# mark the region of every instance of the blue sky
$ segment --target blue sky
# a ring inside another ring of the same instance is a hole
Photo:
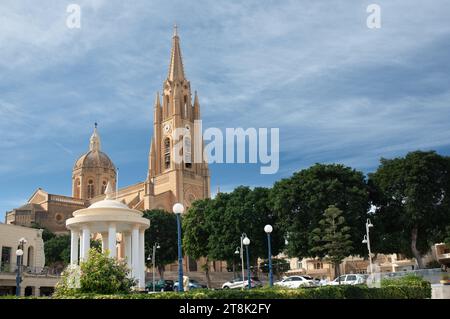
[[[359,0],[325,1],[132,1],[46,1],[2,0],[0,8],[0,221],[5,210],[20,206],[38,186],[52,193],[69,195],[71,191],[71,170],[76,159],[88,149],[88,141],[94,122],[98,121],[103,149],[120,169],[120,185],[125,186],[143,180],[147,172],[149,144],[152,133],[152,109],[155,92],[160,90],[167,74],[173,23],[178,23],[186,75],[199,94],[204,127],[280,127],[280,171],[274,175],[259,175],[259,165],[216,164],[210,166],[213,194],[219,185],[222,191],[232,190],[237,184],[270,186],[274,181],[317,162],[345,164],[367,172],[375,170],[380,157],[400,156],[417,149],[434,149],[445,155],[450,154],[450,22],[450,8],[445,1],[369,1]],[[81,29],[67,29],[65,22],[67,17],[66,8],[69,3],[78,3],[82,8]],[[375,2],[381,6],[382,29],[368,29],[366,7]]]

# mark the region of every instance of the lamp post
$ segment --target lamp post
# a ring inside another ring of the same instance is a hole
[[[272,230],[273,232],[273,227],[269,224],[264,227],[264,231],[265,231],[267,235],[268,245],[268,251],[269,269],[269,286],[272,287],[273,287],[273,280],[272,261],[271,243],[271,239],[270,237]]]
[[[155,243],[153,246],[152,253],[152,258],[151,256],[152,264],[152,280],[153,292],[155,292],[155,263],[156,253],[156,249],[159,249],[160,247],[159,243]],[[149,260],[150,260],[150,256],[146,259]]]
[[[17,266],[16,285],[16,296],[20,296],[20,292],[21,288],[20,287],[20,283],[22,282],[21,273],[21,268],[23,260],[24,249],[24,245],[27,243],[26,239],[22,237],[22,238],[19,239],[19,243],[18,248],[16,251],[17,261]]]
[[[234,262],[233,264],[233,276],[237,277],[236,276],[236,267]],[[240,255],[240,248],[238,247],[236,247],[236,249],[234,253],[236,255]]]
[[[244,262],[244,257],[243,242],[244,238],[247,238],[247,235],[244,233],[242,233],[240,240],[240,252],[239,250],[241,261],[242,274],[242,278],[243,286],[241,287],[245,288],[244,282],[245,280]]]
[[[249,249],[248,247],[250,243],[250,239],[246,236],[242,241],[242,242],[246,247],[246,255],[247,263],[248,281],[248,289],[252,288],[251,287],[251,275],[250,268],[249,253]]]
[[[374,226],[373,225],[370,220],[371,219],[367,219],[366,224],[366,235],[364,235],[364,237],[362,241],[363,244],[367,244],[368,251],[369,257],[370,271],[371,275],[373,272],[372,261],[372,257],[370,245],[370,242],[369,229]]]
[[[181,203],[177,203],[173,205],[173,211],[176,215],[177,219],[177,223],[178,243],[178,288],[179,293],[184,291],[183,282],[183,271],[182,256],[181,235],[181,220],[180,222],[181,215],[184,211],[184,207]]]

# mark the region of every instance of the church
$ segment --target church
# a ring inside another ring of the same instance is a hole
[[[116,198],[130,208],[139,210],[156,209],[163,209],[170,212],[174,203],[181,202],[187,209],[195,199],[210,198],[210,178],[208,165],[205,159],[193,162],[189,160],[175,161],[175,142],[172,134],[176,128],[183,128],[189,132],[189,140],[182,143],[182,154],[189,154],[193,153],[191,142],[200,140],[203,150],[203,141],[202,136],[194,136],[202,133],[194,131],[194,121],[200,120],[200,106],[196,91],[192,99],[191,86],[185,75],[180,45],[180,39],[175,26],[172,42],[170,61],[167,78],[163,83],[162,94],[156,94],[153,110],[154,119],[153,124],[153,132],[148,159],[148,170],[146,179],[135,184],[117,189]],[[115,190],[117,183],[117,169],[113,162],[102,148],[99,129],[96,123],[89,141],[89,150],[76,160],[72,172],[72,196],[67,196],[51,194],[40,188],[33,193],[26,204],[7,213],[5,217],[5,223],[26,226],[38,225],[58,234],[67,233],[66,220],[72,217],[73,212],[86,207],[105,198],[105,192],[108,182]]]

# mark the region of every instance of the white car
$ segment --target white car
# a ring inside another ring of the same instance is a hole
[[[222,285],[222,289],[230,289],[247,288],[248,286],[248,279],[245,279],[243,282],[241,278],[236,278],[226,282]],[[261,283],[256,277],[252,277],[251,280],[251,288],[259,287],[263,285]]]
[[[346,274],[348,275],[343,275],[339,277],[338,277],[329,283],[329,285],[339,285],[339,278],[340,280],[340,284],[343,285],[351,285],[362,284],[366,282],[366,278],[364,275],[356,274]]]
[[[310,287],[314,286],[316,285],[316,281],[312,278],[308,276],[289,276],[291,277],[287,277],[280,281],[273,283],[277,286],[279,286],[289,288]]]

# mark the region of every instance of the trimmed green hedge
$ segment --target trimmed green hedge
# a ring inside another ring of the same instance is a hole
[[[272,288],[261,288],[249,290],[244,290],[236,289],[216,290],[198,289],[183,293],[169,292],[149,294],[143,293],[120,294],[112,295],[84,294],[77,294],[61,296],[53,295],[51,299],[420,299],[431,298],[431,284],[419,277],[415,276],[408,276],[398,279],[382,279],[380,288],[370,288],[365,285],[360,285],[352,286],[348,285],[336,286],[327,286],[315,288],[308,288],[288,289],[276,287]],[[1,298],[17,298],[14,296],[6,296]],[[37,298],[35,297],[26,297],[29,298]]]
[[[149,294],[107,295],[84,294],[69,296],[61,296],[55,298],[94,299],[418,299],[431,298],[431,286],[392,286],[377,288],[369,288],[363,284],[358,286],[328,286],[316,288],[282,289],[274,288],[270,289],[268,288],[252,289],[251,291],[243,290],[212,290],[200,289],[182,293],[172,292]]]

